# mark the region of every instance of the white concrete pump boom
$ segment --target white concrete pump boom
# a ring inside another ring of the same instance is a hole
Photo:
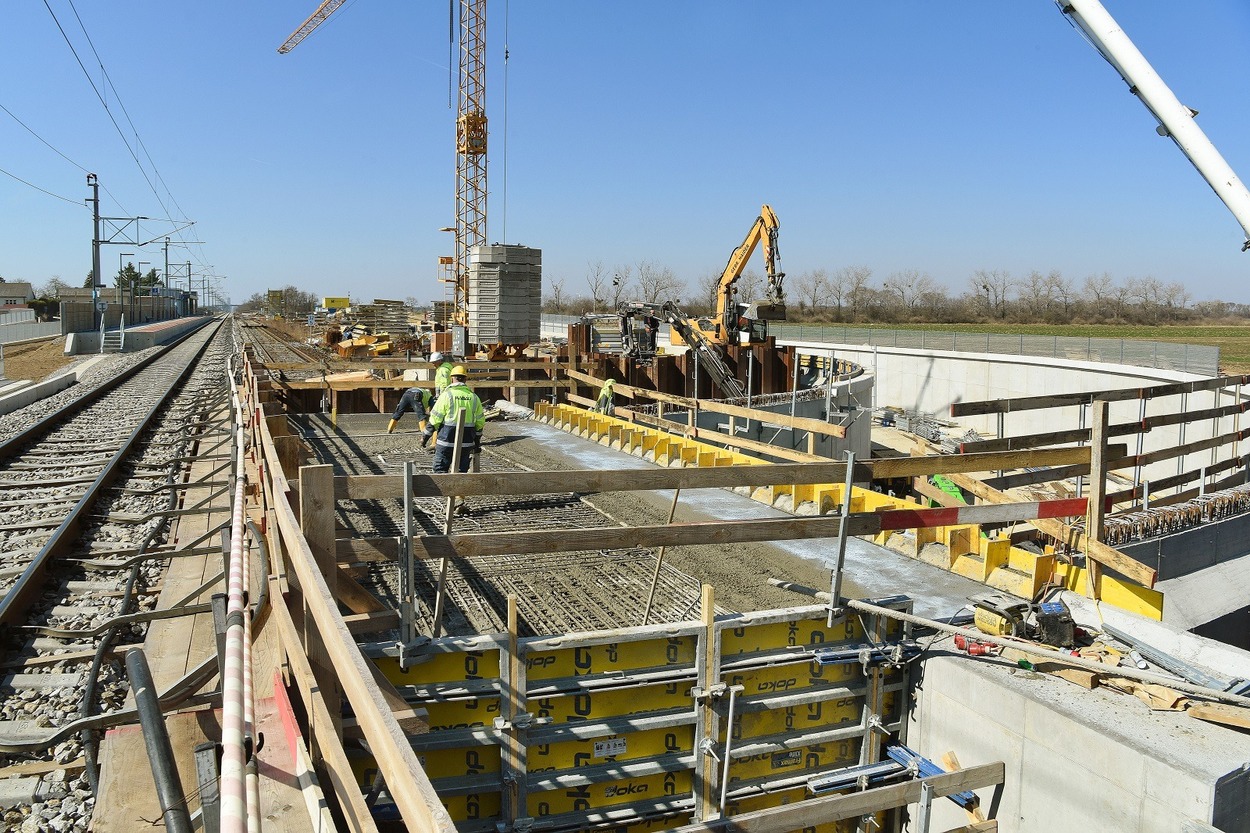
[[[1197,112],[1183,105],[1098,0],[1055,0],[1057,6],[1092,43],[1121,76],[1160,124],[1157,132],[1172,139],[1236,218],[1247,237],[1242,251],[1250,249],[1250,194],[1232,169],[1194,120]]]

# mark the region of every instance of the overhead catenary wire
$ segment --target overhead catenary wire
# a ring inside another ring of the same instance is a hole
[[[79,201],[59,195],[38,186],[4,169],[0,169],[0,174],[4,174],[18,182],[47,195],[81,207],[85,209],[86,205]]]
[[[164,213],[168,216],[174,216],[174,212],[170,211],[148,172],[108,104],[103,93],[91,75],[48,0],[44,0],[44,4],[84,75],[135,164]],[[168,187],[151,157],[125,107],[115,86],[110,78],[83,22],[71,0],[67,0],[91,48],[105,80],[114,93],[117,103],[134,133],[136,142],[151,163],[152,170],[182,218],[188,219]],[[177,236],[182,244],[187,245],[179,230],[175,230],[171,236]],[[197,251],[196,256],[201,266],[208,265]]]

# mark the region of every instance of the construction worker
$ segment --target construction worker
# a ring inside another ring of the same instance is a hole
[[[451,361],[440,352],[435,351],[430,356],[430,362],[438,365],[435,375],[435,390],[434,395],[436,399],[447,388],[450,383],[451,372],[454,366]]]
[[[388,424],[387,433],[393,433],[399,421],[407,410],[413,411],[419,420],[418,426],[421,431],[425,430],[427,416],[432,406],[433,398],[430,390],[418,387],[414,387],[405,391],[401,398],[397,407]]]
[[[614,405],[613,401],[614,393],[614,380],[608,379],[604,384],[602,388],[596,404],[594,410],[609,416],[614,415]]]
[[[463,366],[454,366],[450,372],[450,383],[436,401],[430,413],[421,443],[425,448],[436,431],[437,437],[433,463],[433,473],[446,473],[450,470],[456,438],[456,425],[458,414],[464,411],[463,430],[461,438],[461,453],[458,469],[461,473],[468,472],[470,467],[470,448],[473,455],[480,454],[482,434],[485,422],[485,412],[480,399],[467,385],[467,372]]]

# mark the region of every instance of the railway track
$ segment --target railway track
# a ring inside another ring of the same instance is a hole
[[[59,409],[14,413],[21,425],[0,446],[0,646],[0,797],[0,830],[86,830],[98,777],[95,761],[97,732],[135,718],[122,710],[129,692],[120,653],[142,641],[155,604],[171,553],[165,543],[173,519],[193,512],[214,489],[226,490],[230,477],[231,443],[228,361],[236,352],[237,335],[231,326],[210,325]],[[193,460],[224,460],[209,483],[187,483],[183,478]],[[181,551],[219,544],[214,540],[180,545]],[[211,678],[211,671],[201,680],[186,680],[190,692]]]

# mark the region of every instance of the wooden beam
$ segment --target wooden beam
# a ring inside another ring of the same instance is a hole
[[[733,405],[713,400],[695,399],[618,383],[615,387],[615,392],[625,394],[631,398],[642,397],[687,408],[697,407],[705,411],[756,420],[787,428],[842,438],[846,436],[846,427],[811,418],[795,417],[770,411]],[[591,376],[566,370],[566,375],[589,384],[602,385],[604,380]]]
[[[838,515],[728,521],[722,520],[633,527],[599,527],[580,529],[526,530],[422,536],[413,539],[414,556],[420,558],[466,557],[640,547],[647,548],[692,545],[797,540],[838,537],[843,519]],[[884,530],[969,523],[1008,523],[1038,518],[1082,514],[1086,500],[1071,499],[957,507],[953,509],[903,509],[851,514],[846,520],[849,535],[874,535]]]
[[[338,681],[354,711],[404,822],[412,829],[455,833],[455,827],[385,700],[372,679],[372,674],[343,618],[338,614],[336,602],[323,577],[315,566],[314,558],[284,495],[276,495],[273,505],[284,548],[322,640],[338,674]]]
[[[1098,399],[1110,402],[1147,398],[1155,398],[1244,385],[1250,383],[1250,376],[1241,375],[1139,388],[1133,388],[1054,395],[1044,395],[993,400],[964,402],[952,404],[950,411],[952,417],[1002,413],[1086,404]]]
[[[533,471],[518,479],[513,473],[414,475],[414,497],[446,497],[451,496],[565,494],[571,491],[598,492],[737,487],[783,484],[845,483],[845,463],[829,462],[695,468],[663,468],[602,470]],[[1056,449],[879,459],[856,465],[856,481],[863,482],[878,479],[1014,469],[1023,467],[1088,463],[1090,451],[1086,446]],[[334,478],[336,499],[374,499],[398,497],[402,492],[402,475],[359,475]]]
[[[673,828],[673,833],[784,833],[866,815],[918,802],[921,796],[922,784],[928,784],[934,797],[944,797],[955,793],[1002,784],[1006,768],[1001,761],[859,792],[831,796],[820,796],[798,802],[740,814],[711,821]]]
[[[331,380],[309,379],[307,380],[287,380],[275,382],[280,388],[294,390],[320,390],[345,391],[383,389],[404,390],[414,387],[433,389],[434,381],[405,381],[401,379],[381,380],[374,379],[364,380]],[[478,381],[470,377],[468,385],[471,388],[496,389],[501,388],[567,388],[570,382],[558,380],[515,380],[503,379]]]
[[[1058,521],[1049,519],[1037,519],[1028,522],[1036,529],[1083,552],[1090,558],[1115,570],[1131,580],[1149,588],[1153,587],[1157,577],[1156,571],[1108,545],[1088,540],[1084,533]],[[1009,503],[1013,501],[1012,497],[988,486],[980,481],[962,474],[949,474],[949,478],[957,485],[988,503]]]

